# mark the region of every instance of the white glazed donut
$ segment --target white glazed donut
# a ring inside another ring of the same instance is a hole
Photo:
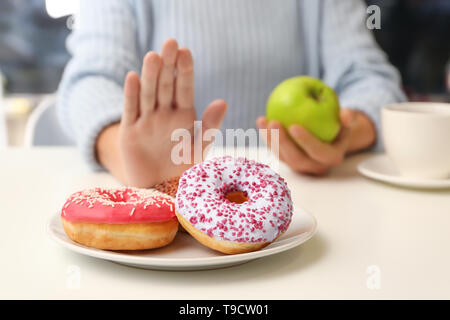
[[[284,180],[268,166],[243,158],[233,158],[228,156],[211,159],[196,165],[184,173],[180,178],[176,201],[176,213],[179,221],[186,230],[201,243],[213,249],[230,254],[248,252],[261,249],[272,242],[288,229],[292,217],[293,207],[290,192]]]

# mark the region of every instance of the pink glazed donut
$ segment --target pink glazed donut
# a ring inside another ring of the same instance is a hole
[[[285,181],[268,166],[248,159],[226,156],[212,159],[196,165],[185,172],[180,179],[176,199],[176,214],[181,225],[195,238],[203,244],[215,250],[229,254],[243,253],[258,250],[270,244],[286,231],[291,221],[293,208],[290,192]]]
[[[172,242],[177,232],[178,224],[175,214],[173,201],[171,197],[155,190],[131,188],[108,189],[96,188],[73,193],[68,199],[61,210],[61,217],[64,229],[68,236],[74,241],[90,247],[113,250],[140,250],[161,247]]]

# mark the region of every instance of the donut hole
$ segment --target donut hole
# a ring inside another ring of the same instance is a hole
[[[129,193],[120,192],[116,192],[112,191],[114,192],[106,192],[109,201],[115,203],[134,202],[138,199],[136,197],[132,196],[131,197]]]
[[[225,197],[228,201],[239,204],[243,203],[249,200],[246,192],[240,191],[231,191],[226,194]]]

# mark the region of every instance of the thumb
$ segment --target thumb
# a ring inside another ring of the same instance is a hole
[[[218,99],[213,101],[206,109],[203,114],[202,119],[202,128],[203,134],[201,138],[202,140],[200,144],[201,148],[202,159],[205,159],[208,153],[210,148],[212,145],[215,138],[215,134],[211,137],[205,138],[205,132],[210,129],[219,129],[222,123],[227,110],[227,103],[223,100]],[[206,138],[207,141],[202,141]]]
[[[213,101],[206,109],[203,114],[202,118],[203,126],[204,130],[213,129],[219,129],[222,123],[226,113],[227,109],[227,103],[223,100],[219,99]]]

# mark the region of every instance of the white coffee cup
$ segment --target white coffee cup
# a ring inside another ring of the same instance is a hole
[[[450,178],[450,104],[444,103],[418,102],[410,102],[388,105],[382,109],[382,134],[386,152],[402,175],[414,178],[427,179],[443,179]]]

